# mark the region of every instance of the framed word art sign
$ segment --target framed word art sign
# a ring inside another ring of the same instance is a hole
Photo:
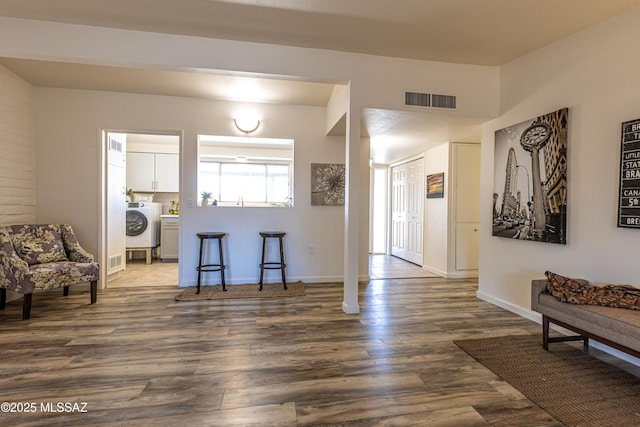
[[[618,215],[618,227],[633,228],[640,228],[640,118],[622,123],[621,142],[621,152]]]

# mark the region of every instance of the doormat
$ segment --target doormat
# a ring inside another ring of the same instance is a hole
[[[546,352],[542,347],[542,337],[538,335],[528,335],[462,340],[456,340],[455,344],[561,422],[570,426],[640,426],[640,378],[620,369],[574,347],[564,343],[553,343]]]
[[[305,291],[303,282],[299,281],[297,282],[287,283],[288,290],[283,289],[283,283],[269,283],[263,285],[263,290],[259,291],[259,284],[248,284],[226,285],[227,292],[223,291],[221,285],[205,286],[201,286],[200,294],[196,294],[197,287],[194,286],[186,288],[179,294],[175,296],[175,301],[192,301],[222,299],[247,298],[265,298],[284,297],[305,296]]]

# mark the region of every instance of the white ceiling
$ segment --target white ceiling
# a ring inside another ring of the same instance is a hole
[[[321,83],[287,80],[256,78],[200,72],[191,72],[151,69],[136,69],[119,67],[8,58],[0,58],[0,63],[8,68],[35,86],[124,92],[213,99],[243,102],[278,103],[297,105],[307,105],[326,106],[332,91],[333,85]]]
[[[147,31],[320,48],[352,52],[363,52],[377,55],[473,64],[500,65],[559,39],[639,3],[639,0],[151,0],[1,0],[0,16],[14,17]]]
[[[500,65],[555,41],[640,3],[639,0],[291,0],[56,0],[0,0],[0,16],[52,21],[98,26],[328,49],[388,56],[484,65]],[[1,63],[36,86],[105,90],[231,100],[310,105],[326,105],[333,85],[319,83],[258,79],[236,76],[156,70],[129,69],[81,64],[47,62],[10,58],[0,58]],[[426,116],[417,112],[366,110],[363,125],[370,136],[380,141],[377,160],[384,162],[392,161],[408,149],[409,142],[478,140],[480,120],[443,114]],[[259,99],[238,97],[243,89],[248,93],[261,93]]]

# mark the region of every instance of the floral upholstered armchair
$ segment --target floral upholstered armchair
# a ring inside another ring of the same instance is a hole
[[[91,282],[91,305],[97,301],[97,281],[99,277],[99,264],[94,261],[93,256],[80,246],[70,225],[52,224],[28,224],[21,225],[0,226],[0,309],[4,309],[6,304],[6,293],[7,289],[23,294],[23,320],[29,319],[33,293],[63,287],[65,296],[68,295],[68,286]]]

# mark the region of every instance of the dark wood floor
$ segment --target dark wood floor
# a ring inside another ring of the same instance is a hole
[[[22,321],[19,301],[12,301],[0,315],[0,386],[2,401],[34,405],[35,413],[0,413],[0,426],[199,426],[394,425],[465,426],[556,426],[561,424],[458,348],[452,341],[460,338],[539,333],[540,326],[475,298],[476,281],[429,278],[373,280],[360,286],[361,314],[348,316],[341,311],[342,284],[308,284],[305,297],[187,302],[174,302],[175,286],[109,288],[99,294],[97,305],[89,305],[88,292],[72,292],[65,299],[60,292],[34,296],[31,320]],[[67,402],[67,408],[87,411],[79,413],[45,412]],[[142,279],[153,283],[152,276]]]

